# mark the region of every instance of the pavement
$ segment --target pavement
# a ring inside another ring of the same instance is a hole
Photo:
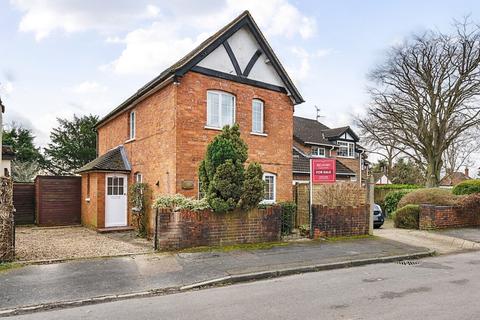
[[[434,320],[453,319],[464,320],[479,319],[480,305],[478,301],[480,289],[480,251],[466,253],[427,258],[406,263],[394,263],[370,265],[360,267],[294,275],[286,277],[193,291],[170,295],[91,305],[12,317],[16,320],[105,319],[125,320],[130,319],[206,319],[215,320],[220,319],[241,320],[260,319],[267,320],[290,319],[371,319],[394,320],[417,319]]]
[[[414,230],[393,228],[392,220],[388,220],[381,229],[375,229],[374,234],[376,236],[410,245],[424,247],[434,251],[439,254],[448,254],[462,252],[469,250],[480,250],[480,228],[469,228],[451,229],[438,231]]]
[[[351,240],[331,241],[310,241],[258,250],[237,250],[226,252],[217,251],[152,254],[135,256],[82,260],[42,265],[28,265],[21,268],[0,272],[0,315],[10,315],[16,312],[24,312],[66,306],[81,305],[135,297],[176,292],[212,284],[231,283],[310,271],[315,271],[422,257],[432,253],[426,249],[376,237]]]

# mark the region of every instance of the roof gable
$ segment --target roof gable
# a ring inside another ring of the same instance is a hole
[[[269,89],[288,93],[296,105],[305,101],[302,97],[253,19],[249,12],[245,11],[239,16],[216,33],[210,37],[170,67],[165,70],[158,76],[149,82],[97,123],[98,127],[139,100],[160,88],[166,83],[176,81],[189,71],[193,71],[230,80],[263,87]],[[238,52],[242,52],[239,58],[232,59],[230,51],[234,52],[229,42],[229,38],[236,49],[236,37],[246,38],[245,31],[256,41],[258,48],[245,65],[246,57],[252,51],[248,47],[240,48]],[[266,67],[271,73],[273,69],[278,77],[276,83],[264,82],[265,66],[256,63],[260,56],[264,56],[264,61],[272,67]],[[216,70],[221,67],[229,69],[225,59],[226,52],[234,68],[234,74]],[[208,68],[216,56],[222,60],[221,66],[214,69]],[[231,38],[235,34],[242,29],[239,33]],[[250,61],[255,62],[250,65]]]
[[[330,128],[314,119],[303,118],[294,116],[294,138],[298,141],[305,144],[318,144],[331,146],[335,145],[335,140],[340,139],[353,140],[357,142],[359,141],[359,137],[355,133],[349,126],[336,128]]]

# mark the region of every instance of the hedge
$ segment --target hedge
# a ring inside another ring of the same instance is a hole
[[[395,211],[393,215],[394,225],[396,228],[415,229],[419,229],[419,225],[420,205],[407,205]]]
[[[392,191],[388,193],[385,197],[384,202],[384,211],[386,216],[390,217],[392,214],[397,208],[399,201],[408,193],[412,191],[413,190],[408,190],[404,190]]]
[[[480,180],[467,180],[462,182],[457,185],[452,189],[452,193],[456,195],[465,195],[477,193],[480,193]]]
[[[413,191],[404,196],[399,202],[397,207],[401,208],[407,205],[412,204],[418,205],[423,204],[428,204],[440,206],[450,206],[458,204],[459,196],[453,195],[449,189],[435,188],[426,188]]]

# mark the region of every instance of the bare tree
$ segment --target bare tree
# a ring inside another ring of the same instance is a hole
[[[478,138],[478,130],[469,130],[460,136],[450,144],[450,145],[445,151],[443,155],[444,168],[447,173],[457,172],[462,167],[470,167],[474,165],[474,163],[472,159],[472,155],[480,150],[480,145],[477,140]]]
[[[480,28],[466,21],[455,24],[456,32],[450,35],[435,31],[430,31],[414,36],[402,45],[391,48],[385,63],[371,71],[370,78],[377,85],[370,89],[371,102],[366,117],[358,120],[361,128],[375,136],[378,141],[396,141],[395,147],[419,163],[423,163],[426,171],[426,185],[430,187],[438,185],[443,164],[443,154],[454,141],[464,132],[480,123],[480,106],[478,99],[480,92]]]

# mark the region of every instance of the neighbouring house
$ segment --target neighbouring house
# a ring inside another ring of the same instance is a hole
[[[385,185],[392,184],[392,183],[385,173],[381,172],[374,172],[373,175],[375,183],[375,185]]]
[[[353,181],[358,181],[360,184],[366,177],[367,166],[365,149],[358,144],[359,138],[355,132],[348,126],[336,128],[330,128],[316,120],[298,117],[294,117],[293,166],[293,183],[304,183],[309,182],[310,176],[310,158],[317,157],[336,158],[336,178],[338,182]]]
[[[466,180],[468,180],[472,179],[469,175],[469,169],[465,168],[464,172],[454,172],[448,173],[441,179],[439,183],[440,187],[452,187]]]
[[[262,165],[266,187],[265,203],[273,203],[292,199],[292,170],[293,118],[294,106],[303,102],[302,97],[248,11],[246,11],[139,90],[132,96],[104,117],[97,125],[97,146],[98,158],[77,171],[82,175],[82,223],[96,229],[123,227],[132,225],[131,212],[128,207],[127,192],[129,185],[138,182],[147,183],[152,190],[152,199],[158,195],[180,193],[189,197],[200,197],[198,173],[198,167],[205,154],[207,146],[225,125],[239,124],[242,137],[249,147],[249,161],[256,161]],[[154,227],[151,209],[148,215],[148,227],[150,233]]]
[[[0,164],[0,168],[2,175],[2,176],[9,177],[11,176],[11,162],[16,159],[15,158],[15,153],[11,145],[2,145],[2,155]]]

